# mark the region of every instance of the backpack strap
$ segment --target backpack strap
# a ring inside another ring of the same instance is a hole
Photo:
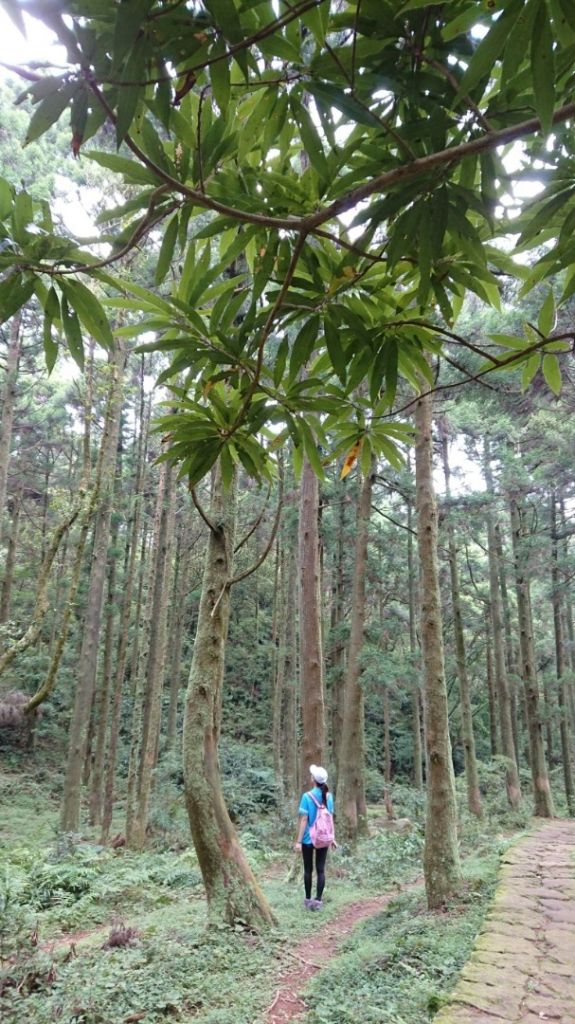
[[[322,807],[323,806],[325,806],[317,800],[312,792],[307,793],[312,799],[318,809]]]

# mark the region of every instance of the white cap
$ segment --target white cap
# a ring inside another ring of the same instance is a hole
[[[310,767],[310,773],[316,782],[320,785],[325,784],[328,778],[328,773],[323,767],[312,764]]]

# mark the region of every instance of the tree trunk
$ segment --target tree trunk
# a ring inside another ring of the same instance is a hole
[[[136,849],[141,848],[143,842],[137,820],[141,776],[143,761],[143,752],[147,744],[151,710],[150,676],[149,663],[152,646],[154,603],[156,595],[156,577],[160,563],[159,549],[162,543],[163,514],[165,499],[166,473],[163,465],[158,479],[151,548],[147,564],[147,587],[140,620],[137,624],[138,642],[138,659],[133,698],[126,806],[126,840],[129,847]]]
[[[218,751],[220,731],[225,652],[229,621],[230,595],[229,582],[232,576],[236,509],[235,481],[224,491],[218,466],[214,476],[208,540],[197,627],[185,707],[183,751],[186,803],[194,844],[206,890],[210,917],[232,925],[243,923],[254,930],[274,923],[273,914],[244,856],[224,801],[221,785]]]
[[[20,516],[22,505],[22,488],[20,487],[14,495],[12,503],[12,520],[6,556],[0,605],[0,622],[5,622],[10,619],[11,607],[12,588],[19,533]]]
[[[21,328],[22,312],[20,311],[12,318],[6,363],[6,368],[4,390],[2,398],[2,417],[0,429],[0,544],[2,537],[2,529],[6,502],[8,474],[16,398],[16,390],[21,344]]]
[[[118,344],[110,361],[110,388],[102,441],[101,489],[96,520],[88,596],[79,664],[80,671],[73,709],[61,815],[61,829],[66,832],[78,832],[80,825],[82,773],[87,751],[91,712],[97,669],[98,650],[111,517],[111,503],[122,400],[122,384],[125,361],[125,348]]]
[[[300,656],[301,702],[303,726],[302,749],[300,768],[302,782],[308,777],[310,763],[323,765],[325,758],[325,715],[322,640],[319,533],[318,525],[319,489],[318,481],[308,461],[304,457],[300,496],[299,539],[300,611]]]
[[[288,560],[286,603],[285,674],[284,688],[285,692],[282,732],[283,768],[287,799],[295,799],[298,789],[298,747],[297,742],[298,696],[297,635],[297,583],[298,571],[297,560],[292,556]]]
[[[504,646],[504,631],[500,587],[500,579],[493,512],[489,509],[486,514],[488,546],[489,576],[494,658],[495,681],[497,692],[502,753],[506,760],[506,787],[508,803],[514,809],[519,806],[521,795],[514,742]],[[493,493],[493,482],[491,470],[489,444],[486,439],[484,467],[488,492]]]
[[[483,816],[476,757],[470,687],[467,670],[467,664],[461,600],[459,571],[457,562],[458,554],[453,525],[448,512],[446,522],[450,576],[454,635],[457,671],[460,693],[462,739],[464,755],[468,810],[478,818]],[[440,427],[446,500],[448,504],[451,496],[448,436],[444,423]]]
[[[94,698],[95,740],[94,760],[91,777],[90,798],[90,825],[97,825],[101,823],[103,800],[103,786],[106,743],[108,731],[110,704],[110,695],[112,672],[112,657],[114,636],[116,588],[116,561],[115,550],[118,538],[118,517],[114,517],[111,531],[107,570],[107,597],[101,679]]]
[[[364,776],[364,695],[361,683],[361,657],[365,620],[367,562],[373,478],[373,466],[363,480],[358,499],[355,536],[355,557],[352,596],[351,626],[345,682],[344,711],[340,758],[338,766],[338,812],[342,836],[353,842],[359,836],[368,834]]]
[[[182,674],[182,653],[185,623],[186,619],[186,595],[189,584],[191,545],[189,530],[188,514],[186,510],[183,514],[186,520],[181,529],[178,541],[178,549],[175,562],[173,592],[174,596],[173,613],[170,631],[172,651],[170,662],[170,694],[166,735],[166,748],[172,751],[176,742],[178,699],[181,690]]]
[[[492,757],[496,757],[499,751],[497,720],[496,692],[494,678],[493,648],[492,639],[492,619],[490,607],[486,602],[485,611],[485,626],[486,646],[485,650],[486,662],[486,675],[489,717],[490,735],[490,751]]]
[[[424,674],[424,700],[427,788],[427,798],[424,870],[428,907],[432,909],[440,907],[456,889],[461,880],[457,835],[457,815],[449,725],[443,649],[441,602],[437,556],[437,539],[438,529],[436,501],[433,482],[432,402],[431,395],[423,394],[416,403],[416,501],[418,525],[418,547],[421,570],[421,638]]]
[[[337,766],[339,762],[341,739],[343,723],[345,672],[345,643],[343,635],[345,616],[345,591],[344,564],[346,533],[346,511],[347,499],[342,485],[335,489],[335,498],[338,502],[337,509],[337,517],[336,538],[333,565],[333,573],[330,618],[330,628],[331,646],[329,654],[331,739],[331,755],[333,763]]]
[[[172,468],[167,462],[161,465],[162,484],[158,493],[159,516],[158,539],[156,545],[156,562],[153,578],[151,625],[146,684],[146,706],[143,722],[144,731],[142,739],[138,781],[137,805],[131,832],[127,837],[128,845],[134,849],[143,849],[145,842],[152,783],[152,774],[156,763],[160,729],[166,658],[168,605],[172,582],[175,493],[172,481]]]
[[[114,788],[123,688],[127,660],[129,629],[132,610],[132,596],[134,587],[143,498],[143,490],[145,478],[145,458],[147,447],[147,433],[148,423],[144,409],[143,370],[142,366],[140,414],[140,431],[138,444],[133,504],[133,515],[130,536],[126,553],[127,563],[123,577],[124,583],[120,615],[119,642],[113,689],[113,701],[104,788],[104,799],[101,833],[102,843],[107,841],[113,817],[114,797]],[[134,630],[138,629],[139,619],[139,604],[136,613]]]
[[[552,490],[550,507],[552,556],[551,560],[552,598],[555,641],[556,665],[556,672],[558,683],[558,696],[560,719],[560,732],[565,793],[568,810],[571,817],[575,816],[575,795],[571,762],[572,756],[568,716],[568,698],[565,677],[565,663],[561,613],[561,595],[559,578],[556,493]]]
[[[423,791],[423,759],[421,733],[421,698],[419,653],[417,639],[417,617],[416,606],[417,581],[413,549],[413,514],[411,501],[407,502],[407,563],[408,585],[409,623],[409,637],[411,670],[413,674],[412,691],[412,726],[413,748],[413,786],[419,791]]]
[[[284,539],[276,541],[276,558],[274,578],[274,593],[272,639],[274,655],[272,677],[272,739],[275,782],[278,806],[282,806],[285,799],[284,751],[282,741],[282,728],[285,697],[285,679],[287,624],[287,590],[288,556]]]
[[[520,644],[521,672],[526,698],[527,726],[529,737],[530,762],[534,799],[534,815],[544,817],[553,817],[554,810],[547,771],[539,706],[539,696],[533,640],[533,631],[529,575],[528,552],[518,495],[510,495],[510,515],[514,558],[515,578]]]

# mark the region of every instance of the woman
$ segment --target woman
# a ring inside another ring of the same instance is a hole
[[[304,904],[305,908],[314,911],[322,909],[322,897],[325,885],[325,865],[328,851],[327,847],[314,849],[310,835],[310,827],[314,824],[318,811],[318,804],[323,803],[333,815],[334,804],[332,795],[328,791],[327,781],[328,775],[326,770],[322,766],[310,765],[310,771],[312,790],[302,795],[298,811],[299,817],[299,825],[298,834],[294,847],[296,852],[301,850],[303,856],[305,897]],[[315,866],[317,878],[316,898],[312,899],[312,885],[314,850],[315,849]]]

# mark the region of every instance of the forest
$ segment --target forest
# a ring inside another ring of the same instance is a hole
[[[553,1019],[570,1024],[575,1003],[560,986],[575,979],[575,492],[573,416],[575,283],[575,11],[570,0],[407,0],[0,0],[0,413],[0,1011],[7,1024],[192,1024],[410,1024]],[[310,787],[310,766],[325,766],[338,843],[327,854],[325,900],[311,898],[302,866],[300,798]],[[509,947],[526,979],[513,1011],[494,1003],[494,968]],[[524,944],[548,927],[547,959],[561,964],[551,982]],[[502,923],[509,930],[494,962],[476,951]],[[531,870],[544,888],[525,918]],[[23,63],[10,55],[15,33],[32,47]]]

